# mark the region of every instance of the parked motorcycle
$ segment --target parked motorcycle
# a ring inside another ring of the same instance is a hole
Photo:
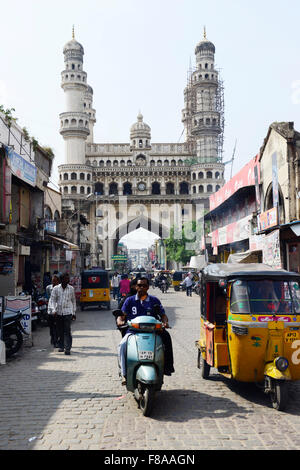
[[[20,321],[26,316],[20,311],[17,313],[11,313],[5,312],[3,316],[3,340],[5,344],[6,350],[6,357],[10,357],[18,351],[21,347],[23,343],[23,334],[29,335],[24,329]]]
[[[164,346],[160,334],[163,327],[159,313],[160,307],[155,305],[151,316],[138,316],[119,329],[125,328],[130,330],[135,333],[128,337],[127,344],[126,365],[127,373],[126,390],[133,392],[135,399],[144,416],[149,416],[152,410],[155,398],[155,392],[160,391],[163,384],[164,368]],[[119,309],[113,312],[115,318],[122,313]],[[121,376],[120,369],[118,374]]]

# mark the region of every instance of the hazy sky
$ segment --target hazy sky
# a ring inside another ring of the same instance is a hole
[[[75,38],[85,47],[84,68],[94,92],[94,106],[97,120],[94,132],[94,142],[129,142],[129,131],[140,109],[144,117],[144,121],[152,127],[152,142],[178,142],[182,134],[181,112],[184,104],[183,94],[190,62],[195,65],[194,47],[203,38],[203,26],[206,25],[207,38],[215,44],[216,50],[215,60],[224,81],[225,113],[224,161],[230,160],[236,139],[237,145],[233,173],[237,172],[247,161],[257,154],[270,124],[275,121],[294,121],[296,130],[300,130],[300,39],[299,32],[300,0],[215,0],[211,2],[200,0],[51,0],[0,0],[1,28],[0,65],[0,104],[17,109],[15,114],[21,127],[25,126],[41,145],[51,146],[55,152],[55,166],[63,163],[64,151],[63,140],[59,133],[59,114],[64,111],[64,94],[60,86],[63,67],[63,45],[72,38],[72,25],[75,24]],[[57,171],[55,167],[52,179],[57,185]],[[230,175],[230,165],[226,165],[225,177]]]

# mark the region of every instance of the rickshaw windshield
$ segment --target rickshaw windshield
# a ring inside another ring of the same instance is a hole
[[[247,314],[275,314],[279,313],[286,314],[300,314],[300,287],[298,282],[294,281],[274,280],[263,279],[261,280],[237,280],[233,282],[231,293],[231,302],[230,304],[232,313]]]

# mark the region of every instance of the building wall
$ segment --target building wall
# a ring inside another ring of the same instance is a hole
[[[294,182],[290,180],[291,175],[289,174],[288,153],[288,148],[286,139],[273,129],[272,129],[266,145],[261,156],[260,162],[260,166],[262,186],[262,200],[263,204],[262,211],[267,210],[266,203],[266,198],[269,187],[272,185],[272,156],[276,151],[277,157],[278,179],[279,189],[282,193],[284,208],[284,214],[280,214],[285,217],[281,221],[287,223],[290,221],[290,203],[289,199],[290,193],[290,185]]]

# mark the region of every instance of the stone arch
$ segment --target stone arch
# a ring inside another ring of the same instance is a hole
[[[112,195],[118,195],[118,184],[115,182],[111,182],[109,185],[109,194]]]
[[[167,182],[166,185],[166,194],[168,195],[175,194],[175,190],[174,183],[170,182]]]
[[[123,195],[132,195],[132,184],[129,182],[125,182],[123,185]]]
[[[187,182],[185,181],[181,182],[180,181],[179,188],[179,194],[189,194],[189,186]]]
[[[156,195],[160,195],[161,193],[160,183],[156,181],[152,183],[152,189],[151,194]]]
[[[274,207],[273,202],[273,187],[272,183],[270,183],[265,194],[264,203],[265,211],[272,209]],[[278,185],[279,212],[280,224],[286,223],[285,222],[285,211],[284,200],[281,188],[279,184]]]
[[[104,195],[104,187],[103,183],[99,182],[95,183],[95,185],[94,190],[95,194],[102,195]]]

